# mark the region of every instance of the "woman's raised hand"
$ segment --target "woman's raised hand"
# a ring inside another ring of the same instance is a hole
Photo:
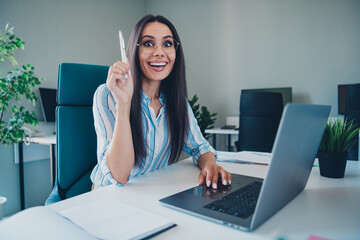
[[[121,61],[119,61],[115,63],[109,68],[106,84],[108,88],[111,92],[117,104],[121,103],[126,104],[130,104],[131,102],[132,97],[133,93],[133,81],[132,76],[128,73],[130,73],[130,68],[128,64]],[[127,75],[127,77],[125,80],[125,75]]]

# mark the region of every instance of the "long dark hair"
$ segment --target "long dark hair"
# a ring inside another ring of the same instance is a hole
[[[177,32],[175,28],[171,22],[162,16],[146,15],[137,23],[132,32],[128,43],[127,54],[128,60],[131,67],[131,72],[134,82],[134,91],[132,99],[130,114],[130,119],[135,157],[135,166],[143,168],[146,155],[146,142],[144,139],[141,108],[141,93],[142,89],[141,78],[141,69],[139,61],[138,50],[137,44],[140,40],[142,32],[146,24],[153,22],[158,22],[164,24],[169,27],[175,40],[180,43],[176,53],[176,59],[172,70],[168,77],[161,81],[160,90],[164,95],[166,103],[167,119],[169,128],[171,152],[169,162],[171,164],[178,161],[184,145],[184,142],[189,125],[188,117],[187,94],[184,57],[181,42]]]

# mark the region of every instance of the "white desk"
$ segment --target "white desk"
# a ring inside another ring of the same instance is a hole
[[[360,212],[359,208],[360,198],[360,166],[358,162],[349,161],[346,169],[345,178],[341,179],[332,179],[321,177],[318,168],[314,168],[305,190],[296,198],[252,233],[243,232],[171,209],[161,205],[158,200],[166,196],[197,185],[199,169],[194,166],[191,160],[187,159],[179,163],[134,179],[124,187],[109,186],[47,206],[55,210],[60,210],[95,202],[100,200],[113,198],[130,205],[172,219],[178,226],[158,235],[153,239],[177,239],[181,240],[188,239],[245,239],[249,240],[258,239],[276,239],[281,236],[289,240],[306,240],[310,235],[314,235],[329,238],[333,240],[340,239],[352,240],[359,239],[360,233]],[[267,166],[224,163],[218,164],[232,172],[259,177],[265,177]]]
[[[55,176],[55,154],[56,138],[56,134],[52,134],[43,136],[39,137],[31,137],[29,142],[44,145],[48,145],[50,149],[50,164],[51,182],[52,186],[54,186]]]
[[[231,129],[214,128],[212,129],[205,129],[205,133],[212,134],[213,134],[213,146],[216,150],[216,134],[224,134],[228,136],[228,151],[231,151],[231,136],[233,135],[237,135],[239,134],[239,130]]]
[[[48,123],[44,122],[38,122],[37,129],[41,131],[44,136],[29,137],[29,142],[44,145],[48,145],[50,150],[50,173],[51,183],[54,187],[55,179],[56,166],[55,159],[56,134],[54,134],[55,127],[55,123],[53,122]],[[19,168],[20,190],[20,206],[21,210],[25,209],[25,195],[24,182],[23,157],[23,144],[21,141],[18,146],[19,146]]]

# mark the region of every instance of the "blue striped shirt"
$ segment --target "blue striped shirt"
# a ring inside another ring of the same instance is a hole
[[[166,103],[162,94],[159,99],[162,106],[157,117],[150,105],[150,100],[142,91],[142,120],[144,139],[146,142],[146,158],[143,168],[133,168],[129,177],[129,181],[135,177],[150,172],[168,165],[171,149],[167,122]],[[93,107],[94,123],[97,136],[97,156],[98,162],[91,174],[91,179],[94,184],[100,186],[104,186],[112,184],[116,184],[120,185],[113,177],[105,159],[105,154],[113,135],[116,114],[115,101],[106,85],[102,84],[98,88],[94,94]],[[184,144],[183,152],[191,155],[196,165],[199,157],[206,152],[213,152],[216,157],[216,152],[210,144],[206,141],[202,135],[190,106],[188,103],[189,127]]]

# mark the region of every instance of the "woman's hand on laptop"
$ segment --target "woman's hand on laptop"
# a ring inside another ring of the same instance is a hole
[[[199,185],[203,185],[205,182],[207,186],[208,187],[212,186],[212,188],[217,189],[218,180],[219,176],[220,176],[222,180],[222,184],[225,185],[231,184],[231,174],[216,164],[216,159],[214,154],[210,152],[204,154],[199,157],[198,164],[201,169],[201,171],[198,178],[199,182]]]

